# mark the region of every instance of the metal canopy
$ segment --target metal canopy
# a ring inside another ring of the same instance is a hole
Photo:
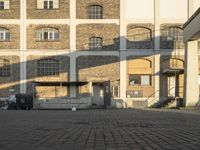
[[[184,72],[184,68],[166,68],[165,70],[164,68],[162,73],[166,75],[172,75],[179,74],[183,74]]]

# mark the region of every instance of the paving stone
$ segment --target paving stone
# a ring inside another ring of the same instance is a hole
[[[180,149],[190,149],[199,150],[200,144],[199,145],[200,133],[200,112],[196,111],[195,112],[184,110],[173,110],[161,111],[154,110],[114,109],[104,110],[98,109],[100,110],[79,110],[75,112],[69,111],[55,111],[51,110],[41,111],[36,110],[28,111],[0,111],[0,150],[24,150],[22,149],[31,150],[56,150],[54,149],[64,150],[124,150],[128,149],[133,150],[158,150],[163,149],[167,150]]]

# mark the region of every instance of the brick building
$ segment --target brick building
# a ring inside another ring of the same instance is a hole
[[[39,108],[70,108],[74,106],[81,108],[108,106],[120,108],[139,107],[174,107],[181,105],[183,96],[184,70],[184,47],[182,29],[184,23],[200,5],[200,0],[0,0],[0,100],[5,99],[11,95],[17,93],[26,93],[33,94],[34,98],[34,107]]]

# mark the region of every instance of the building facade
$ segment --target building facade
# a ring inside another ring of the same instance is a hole
[[[3,100],[16,93],[26,93],[34,96],[34,108],[70,108],[74,106],[81,108],[97,107],[106,106],[118,108],[151,107],[176,107],[182,105],[184,78],[184,54],[183,31],[182,26],[193,13],[200,5],[200,0],[0,0],[0,99]]]

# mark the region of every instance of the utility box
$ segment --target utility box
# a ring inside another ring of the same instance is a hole
[[[31,110],[29,109],[33,108],[33,96],[29,94],[18,94],[14,95],[16,96],[16,105],[17,109],[26,109]]]

